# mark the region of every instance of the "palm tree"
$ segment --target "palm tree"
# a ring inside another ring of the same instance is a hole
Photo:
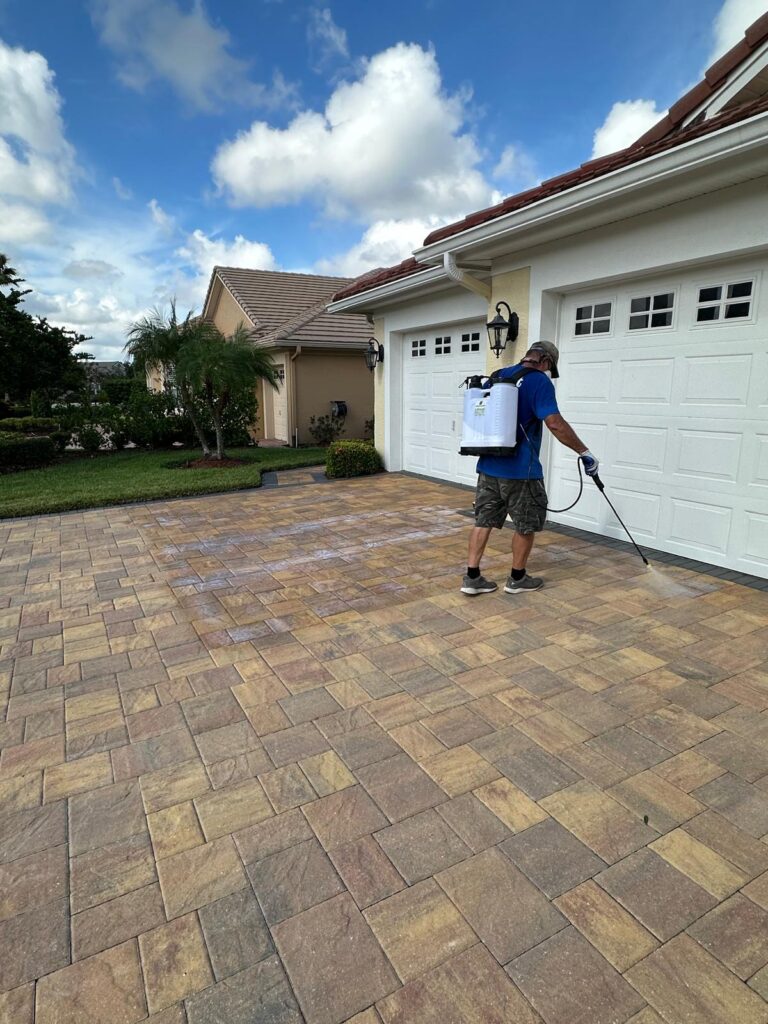
[[[246,387],[252,387],[259,378],[277,389],[277,374],[271,356],[262,349],[253,346],[247,339],[247,333],[241,324],[228,339],[211,323],[200,322],[180,350],[176,366],[178,375],[186,381],[203,402],[210,413],[216,437],[216,459],[225,459],[223,429],[224,413],[234,397]]]
[[[182,322],[177,315],[175,301],[172,301],[169,315],[156,308],[146,316],[134,322],[127,332],[128,340],[124,349],[138,367],[148,374],[156,369],[161,371],[165,388],[174,386],[183,412],[191,422],[205,457],[210,457],[211,451],[195,409],[193,390],[189,380],[178,372],[178,359],[184,347],[192,342],[203,323],[189,312]]]

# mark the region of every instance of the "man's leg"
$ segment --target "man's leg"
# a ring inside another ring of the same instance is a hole
[[[543,585],[543,579],[529,576],[526,571],[528,560],[534,545],[536,532],[544,528],[547,501],[545,488],[542,481],[513,481],[509,486],[511,513],[515,529],[512,540],[512,570],[504,588],[505,592],[512,594],[540,589]]]
[[[471,568],[478,568],[493,528],[487,527],[478,527],[476,526],[471,529],[469,540],[467,565]]]
[[[524,534],[515,531],[512,540],[512,567],[513,571],[518,571],[525,570],[529,556],[534,544],[535,538],[535,532]]]

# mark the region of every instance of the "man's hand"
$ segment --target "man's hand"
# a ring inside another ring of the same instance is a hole
[[[599,460],[588,450],[578,455],[583,464],[584,469],[588,476],[593,477],[597,476],[599,465]]]

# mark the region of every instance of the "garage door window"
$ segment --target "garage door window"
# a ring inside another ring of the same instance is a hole
[[[635,298],[631,300],[630,310],[629,329],[634,330],[670,327],[672,323],[674,300],[674,293],[662,293],[653,295]]]
[[[612,305],[610,301],[577,307],[576,314],[575,328],[574,332],[577,337],[610,332]]]
[[[426,356],[426,339],[421,339],[411,341],[411,355],[413,358]]]
[[[698,290],[698,304],[696,318],[698,323],[749,318],[751,314],[751,307],[753,291],[753,281],[743,281],[734,283],[703,287]]]
[[[435,338],[435,355],[447,355],[451,353],[451,336],[439,336]]]
[[[468,333],[463,333],[461,337],[461,352],[479,352],[480,348],[480,336],[479,332],[470,332]]]

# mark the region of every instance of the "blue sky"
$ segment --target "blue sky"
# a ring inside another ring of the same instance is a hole
[[[404,258],[429,230],[605,152],[624,147],[648,128],[765,9],[765,0],[653,0],[605,3],[556,0],[537,6],[486,0],[390,0],[385,5],[342,0],[329,4],[272,0],[30,0],[23,6],[0,0],[0,246],[35,291],[30,308],[93,337],[86,347],[100,358],[119,358],[127,322],[175,295],[182,310],[200,308],[214,263],[351,276]]]

